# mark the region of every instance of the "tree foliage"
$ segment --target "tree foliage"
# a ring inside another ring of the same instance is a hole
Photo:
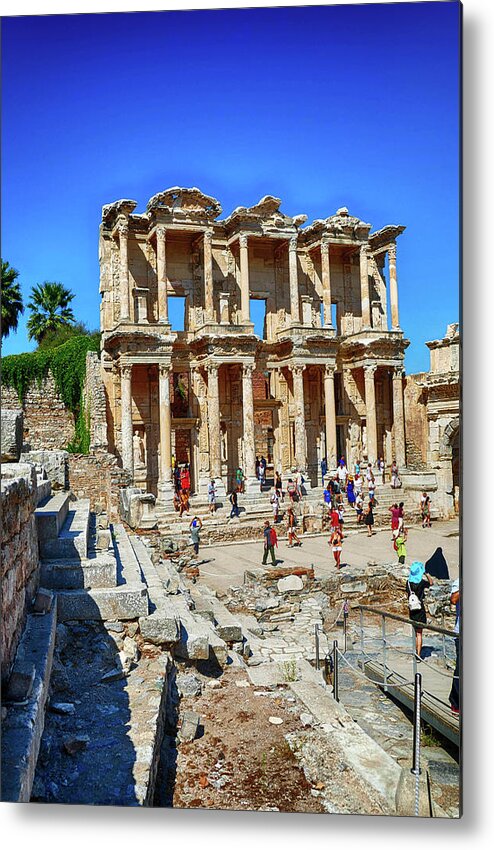
[[[31,312],[27,325],[29,339],[33,339],[39,343],[45,338],[47,334],[64,326],[74,325],[75,319],[72,309],[69,305],[75,296],[70,290],[58,282],[45,281],[44,283],[33,286],[28,306]]]
[[[8,262],[1,260],[1,334],[2,338],[7,337],[11,331],[16,331],[18,326],[19,316],[25,311],[20,288],[20,284],[17,280],[19,273],[17,270],[10,266]]]
[[[77,322],[72,325],[63,325],[54,330],[48,331],[38,344],[37,351],[53,349],[78,336],[82,336],[89,337],[99,343],[101,336],[100,332],[95,330],[91,331],[83,322]]]

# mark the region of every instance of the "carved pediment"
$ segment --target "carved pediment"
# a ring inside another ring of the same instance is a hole
[[[180,218],[203,218],[214,220],[222,212],[222,208],[218,200],[201,192],[198,188],[172,187],[153,196],[148,200],[147,208],[148,212],[159,210]]]
[[[102,208],[102,221],[105,226],[111,226],[117,218],[119,216],[123,216],[128,217],[133,212],[137,205],[137,201],[130,199],[121,199],[112,203],[104,205]]]
[[[281,203],[281,199],[268,195],[260,199],[258,203],[250,207],[240,206],[234,209],[230,215],[225,221],[225,225],[233,225],[236,229],[243,224],[252,225],[259,225],[263,228],[270,228],[293,229],[294,225],[298,226],[307,217],[297,216],[294,218],[287,216],[279,210]]]

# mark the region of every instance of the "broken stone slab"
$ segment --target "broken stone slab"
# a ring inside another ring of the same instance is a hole
[[[281,578],[277,581],[277,588],[279,593],[283,593],[293,591],[299,591],[303,589],[304,585],[302,580],[299,576],[295,575],[290,575],[285,577]]]
[[[21,409],[17,410],[1,409],[1,431],[0,436],[1,458],[1,462],[18,462],[21,456],[23,439],[23,412]]]
[[[35,664],[23,663],[25,664],[17,664],[10,676],[4,698],[6,703],[17,705],[23,705],[27,703],[32,691],[35,677]]]
[[[259,612],[263,612],[267,610],[272,609],[278,608],[280,604],[280,600],[270,597],[266,597],[258,600],[255,605],[255,610]]]
[[[49,705],[49,710],[54,713],[62,715],[73,715],[75,712],[75,706],[73,703],[55,702],[51,702]]]
[[[133,663],[137,663],[139,656],[139,652],[137,642],[128,636],[124,638],[122,653]]]
[[[172,643],[176,643],[180,637],[180,621],[175,611],[171,608],[163,607],[147,616],[139,618],[139,625],[141,636],[147,641],[157,646]]]
[[[38,614],[45,614],[50,611],[53,603],[54,595],[52,591],[43,588],[39,588],[33,603],[33,613]]]
[[[61,450],[32,450],[21,455],[21,460],[27,462],[35,464],[36,468],[42,473],[44,471],[54,490],[60,489],[67,490],[69,486],[68,467],[68,452]]]
[[[63,749],[68,755],[73,756],[85,750],[90,740],[89,735],[80,735],[67,739],[63,740]]]
[[[230,611],[219,601],[216,600],[212,602],[215,622],[215,630],[222,639],[227,642],[242,642],[243,634],[242,625]]]
[[[60,591],[57,595],[57,599],[60,621],[77,620],[133,620],[139,617],[145,617],[148,612],[148,598],[146,585],[141,584],[125,584],[115,588],[67,591]]]
[[[201,718],[199,714],[191,711],[187,711],[182,715],[180,728],[178,732],[178,737],[181,742],[187,742],[192,741],[196,738],[201,722]]]
[[[193,674],[179,674],[176,678],[176,683],[179,694],[183,697],[190,697],[199,696],[202,692],[202,683],[198,677]]]

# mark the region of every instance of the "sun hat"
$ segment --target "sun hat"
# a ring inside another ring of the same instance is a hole
[[[425,572],[425,568],[423,562],[416,561],[411,564],[410,569],[409,577],[408,579],[410,582],[419,583],[422,579]]]

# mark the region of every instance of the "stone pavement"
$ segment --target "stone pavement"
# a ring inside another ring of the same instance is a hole
[[[200,581],[221,593],[226,592],[229,586],[243,584],[243,571],[261,567],[263,546],[260,532],[259,543],[244,542],[231,545],[222,544],[203,548],[199,554],[205,561],[200,567]],[[407,548],[408,555],[407,563],[417,560],[426,561],[440,548],[448,565],[451,578],[457,578],[459,567],[459,553],[458,520],[437,522],[429,529],[413,526],[409,529]],[[281,566],[286,567],[314,565],[316,578],[326,577],[335,570],[332,554],[328,545],[328,534],[302,537],[303,546],[290,549],[285,541],[280,541],[276,553]],[[349,534],[343,542],[342,565],[347,564],[353,568],[366,567],[369,562],[388,563],[395,558],[389,529],[377,531],[370,539],[365,533]]]

